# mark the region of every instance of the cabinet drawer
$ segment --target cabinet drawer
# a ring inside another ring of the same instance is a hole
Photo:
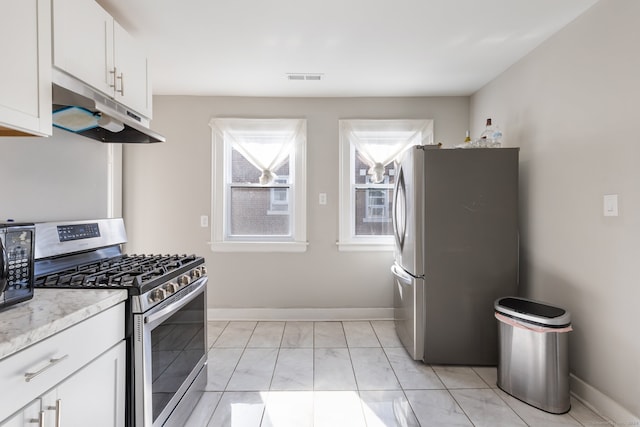
[[[6,391],[0,400],[0,420],[4,419],[62,381],[120,341],[124,339],[124,322],[125,318],[124,303],[121,303],[0,361],[0,383]]]

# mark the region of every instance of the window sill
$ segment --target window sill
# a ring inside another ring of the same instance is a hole
[[[305,242],[232,242],[226,241],[224,242],[211,242],[210,245],[212,252],[284,252],[305,252],[309,243]]]
[[[395,245],[393,243],[379,242],[337,242],[338,250],[346,252],[359,251],[369,251],[367,252],[376,251],[392,251],[395,249]]]

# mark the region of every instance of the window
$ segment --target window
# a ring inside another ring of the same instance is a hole
[[[210,124],[213,132],[213,158],[212,209],[213,213],[212,230],[212,251],[302,251],[306,250],[305,195],[306,121],[301,119],[213,119]]]
[[[340,157],[341,161],[340,178],[340,250],[393,250],[392,204],[395,181],[395,168],[394,161],[398,154],[411,145],[431,144],[433,137],[432,127],[434,123],[430,120],[340,120]]]

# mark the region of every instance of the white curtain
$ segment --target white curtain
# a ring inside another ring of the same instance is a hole
[[[342,133],[355,147],[363,160],[369,167],[368,173],[373,183],[379,183],[384,181],[385,166],[392,162],[406,148],[413,145],[424,145],[432,143],[432,120],[341,120],[339,125]]]
[[[227,142],[227,138],[232,142],[232,146],[239,152],[255,167],[262,172],[258,182],[262,185],[270,185],[277,177],[275,172],[288,158],[292,152],[297,140],[303,135],[305,119],[253,119],[225,118],[223,119],[213,119],[209,125],[218,129]]]

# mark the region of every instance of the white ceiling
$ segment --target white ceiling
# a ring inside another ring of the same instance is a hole
[[[231,0],[97,0],[129,31],[144,42],[150,57],[154,94],[226,95],[235,96],[413,96],[470,95],[495,77],[594,4],[596,0]],[[290,81],[286,73],[322,73],[321,81]]]

